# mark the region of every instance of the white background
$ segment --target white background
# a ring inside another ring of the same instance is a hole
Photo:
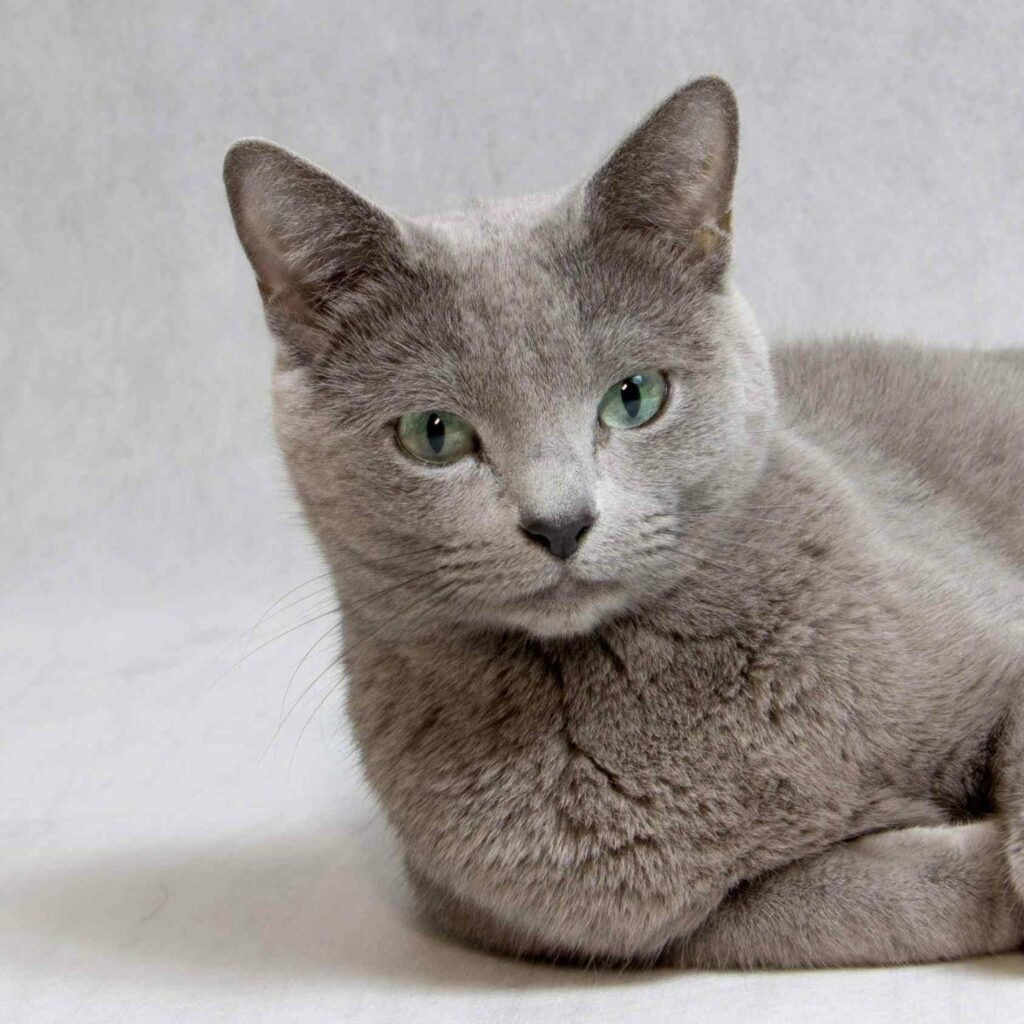
[[[315,556],[291,501],[269,431],[269,348],[250,272],[233,235],[220,183],[221,155],[235,136],[262,134],[301,152],[389,207],[412,213],[554,186],[584,176],[647,108],[689,77],[716,71],[735,84],[744,120],[736,215],[739,280],[770,334],[862,330],[968,345],[1006,345],[1022,340],[1024,244],[1024,22],[1015,2],[986,3],[358,3],[3,3],[0,40],[0,1021],[497,1020],[908,1020],[1010,1020],[1024,1004],[1021,958],[901,970],[728,975],[605,976],[506,963],[446,943],[425,932],[408,911],[394,849],[358,780],[358,766],[339,718],[331,634],[300,666],[302,656],[333,624]],[[265,606],[308,580],[250,634]],[[277,723],[308,687],[278,736]]]

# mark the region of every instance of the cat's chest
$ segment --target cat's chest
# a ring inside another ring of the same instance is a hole
[[[559,658],[558,689],[563,728],[574,744],[638,790],[652,792],[666,786],[678,793],[732,795],[754,803],[782,799],[793,789],[796,763],[831,758],[850,741],[847,718],[821,699],[819,665],[797,656],[795,629],[781,629],[693,636],[641,629],[619,630],[571,648]]]
[[[760,870],[793,853],[812,850],[856,830],[872,755],[863,741],[860,720],[840,701],[830,699],[802,628],[790,625],[750,633],[726,632],[698,637],[638,629],[613,633],[577,647],[560,660],[559,687],[566,766],[551,795],[580,826],[622,834],[670,836],[677,848],[690,850],[696,863],[723,863],[735,870]]]
[[[858,772],[856,740],[840,719],[814,706],[818,676],[791,663],[785,634],[684,636],[632,628],[555,646],[511,643],[504,647],[474,647],[431,656],[395,670],[391,688],[374,687],[377,696],[355,701],[356,719],[364,731],[368,768],[397,804],[458,806],[487,834],[512,822],[571,848],[583,842],[611,851],[655,838],[697,862],[739,864],[747,857],[769,855],[783,824],[790,851],[804,832],[808,845],[846,830]],[[827,810],[807,816],[812,803]]]

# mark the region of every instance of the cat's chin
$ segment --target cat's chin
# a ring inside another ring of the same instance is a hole
[[[621,612],[628,606],[629,596],[623,589],[607,584],[581,584],[569,587],[559,587],[504,605],[495,616],[503,626],[516,628],[545,639],[565,638],[585,634],[592,631],[603,622]]]

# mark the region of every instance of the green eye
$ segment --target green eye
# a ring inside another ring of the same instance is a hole
[[[606,392],[599,405],[598,414],[601,423],[613,429],[628,429],[640,426],[653,418],[663,405],[667,392],[667,378],[659,371],[649,371],[633,375],[617,383]]]
[[[472,427],[463,420],[450,412],[407,413],[399,419],[396,430],[399,443],[408,454],[422,461],[438,464],[451,463],[471,454],[476,448],[476,435]]]

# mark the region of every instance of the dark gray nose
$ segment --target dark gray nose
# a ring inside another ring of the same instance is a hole
[[[567,520],[557,522],[538,520],[523,525],[522,529],[531,539],[545,547],[556,557],[565,560],[575,553],[583,536],[595,521],[595,517],[588,513],[581,513]]]

